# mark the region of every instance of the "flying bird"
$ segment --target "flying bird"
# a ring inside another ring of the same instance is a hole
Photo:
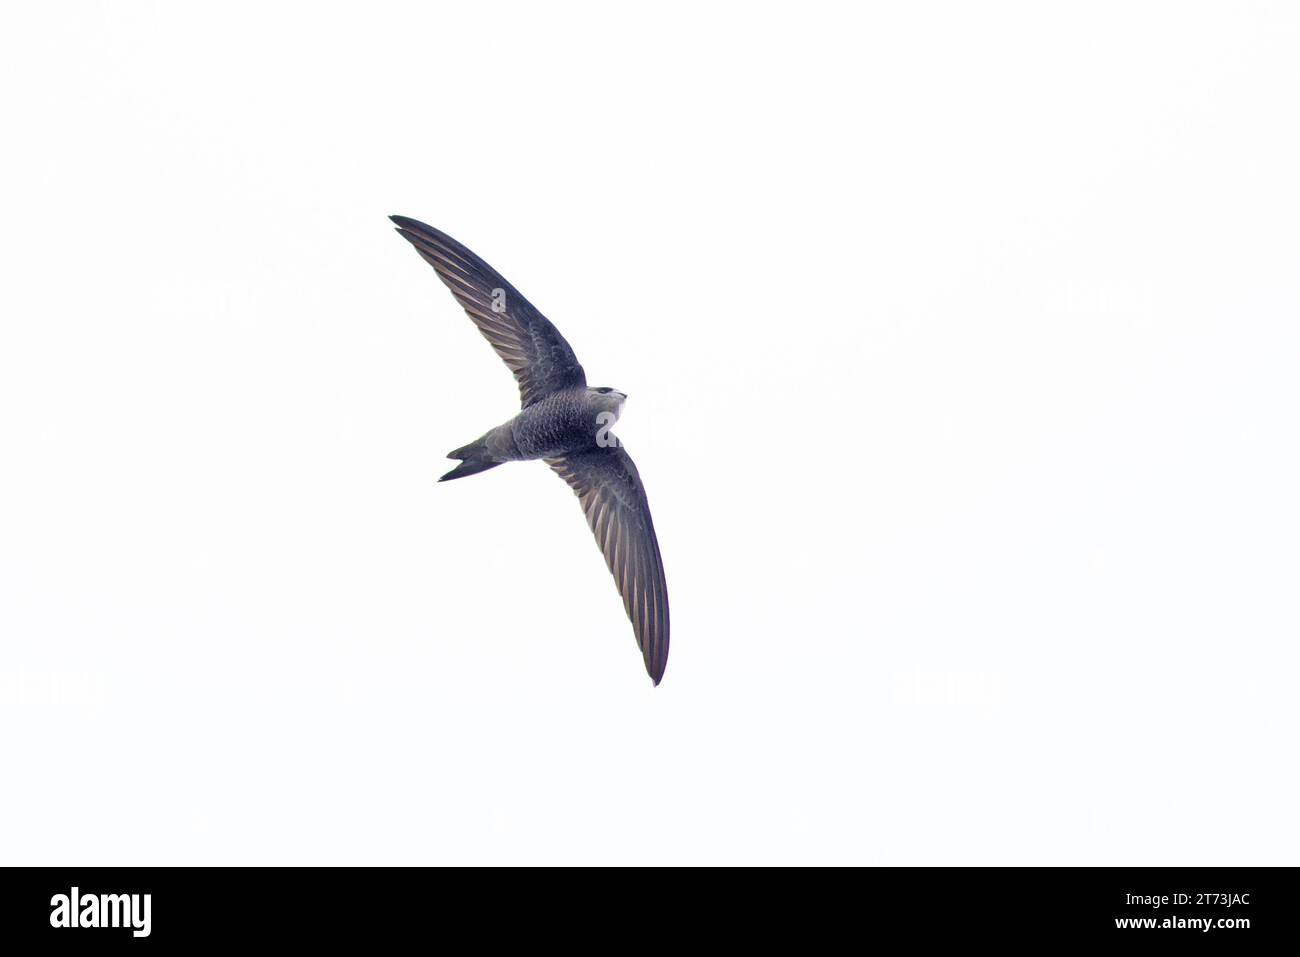
[[[438,481],[463,478],[511,461],[543,459],[575,492],[620,593],[648,674],[658,686],[666,666],[669,647],[669,608],[663,565],[646,495],[636,467],[618,439],[608,430],[620,415],[627,394],[610,387],[588,387],[584,370],[561,333],[493,268],[466,247],[439,230],[407,217],[391,216],[399,232],[431,266],[513,374],[520,390],[521,410],[516,416],[447,455],[460,463]]]

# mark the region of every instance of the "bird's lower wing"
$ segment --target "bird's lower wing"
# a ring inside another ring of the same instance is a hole
[[[669,606],[662,560],[646,497],[637,469],[621,445],[613,445],[546,459],[547,463],[574,489],[619,590],[650,677],[658,684],[665,670],[669,647]]]

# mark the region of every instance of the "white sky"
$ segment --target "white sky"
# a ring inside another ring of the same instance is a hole
[[[0,862],[9,864],[462,863],[1295,864],[1297,828],[1300,325],[1300,13],[1290,4],[885,4],[845,7],[449,5],[76,4],[11,11],[0,44],[5,146],[0,158],[0,732]],[[446,453],[517,411],[513,381],[442,286],[384,218],[391,212],[427,220],[479,251],[560,327],[596,383],[631,394],[618,431],[641,468],[659,530],[672,604],[672,656],[661,688],[646,678],[620,603],[572,493],[539,462],[436,486]]]

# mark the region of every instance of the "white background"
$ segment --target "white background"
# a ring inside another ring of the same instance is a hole
[[[1300,331],[1300,16],[1292,4],[914,4],[758,6],[192,5],[83,3],[8,13],[0,44],[4,142],[0,181],[0,861],[7,864],[583,862],[1296,864],[1297,829]],[[631,394],[619,430],[648,485],[672,594],[673,652],[660,689],[646,678],[620,603],[571,492],[539,462],[437,486],[447,453],[517,410],[514,382],[433,274],[384,219],[391,212],[428,220],[478,251],[560,326],[596,383]]]

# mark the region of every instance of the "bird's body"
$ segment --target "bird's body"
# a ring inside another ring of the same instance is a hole
[[[472,472],[460,471],[466,463],[497,465],[505,462],[548,458],[598,445],[602,431],[616,420],[625,395],[616,392],[602,393],[586,387],[572,387],[549,395],[524,409],[510,420],[486,433],[474,442],[450,453],[450,458],[463,460],[463,464],[445,475],[442,480],[462,477]]]
[[[415,220],[394,216],[399,231],[434,269],[516,377],[520,390],[522,409],[516,416],[448,455],[461,462],[439,481],[463,478],[512,461],[542,459],[574,489],[619,590],[650,676],[658,685],[666,665],[669,641],[668,601],[661,557],[645,494],[634,463],[608,428],[617,420],[627,395],[609,387],[587,387],[585,373],[570,347],[553,325],[483,260],[450,237]]]

